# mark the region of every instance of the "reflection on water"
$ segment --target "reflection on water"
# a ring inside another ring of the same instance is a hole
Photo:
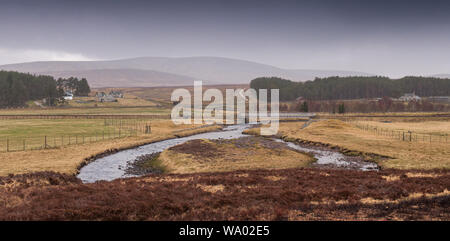
[[[341,153],[336,151],[326,150],[321,150],[317,148],[301,146],[290,142],[286,142],[282,140],[278,139],[273,139],[278,142],[283,142],[287,144],[291,148],[304,152],[312,154],[317,160],[314,165],[330,165],[338,167],[346,167],[354,169],[359,169],[364,171],[373,170],[377,170],[378,166],[374,163],[371,162],[361,161],[359,157],[354,157],[354,158],[346,156]]]
[[[145,145],[135,148],[118,152],[98,159],[81,168],[80,172],[78,176],[83,182],[88,183],[103,180],[109,181],[114,179],[133,176],[125,174],[126,164],[135,160],[139,156],[163,151],[168,148],[191,140],[200,139],[234,139],[247,136],[241,132],[251,125],[234,125],[226,127],[221,131],[198,134],[186,137],[166,140]],[[336,167],[340,167],[364,170],[377,170],[377,165],[373,163],[361,161],[356,158],[348,157],[336,151],[325,150],[321,150],[317,148],[303,146],[277,139],[273,139],[274,141],[283,142],[291,148],[304,152],[311,153],[318,161],[313,165],[331,165]]]
[[[108,181],[123,177],[129,177],[132,175],[125,175],[125,169],[128,161],[134,161],[137,157],[145,154],[149,154],[157,152],[161,152],[170,147],[195,139],[233,139],[242,137],[247,135],[242,134],[243,130],[249,127],[249,125],[234,125],[223,128],[223,131],[203,133],[190,136],[157,142],[145,145],[135,148],[121,151],[98,159],[81,168],[78,176],[83,182],[88,183],[100,180],[106,180]]]

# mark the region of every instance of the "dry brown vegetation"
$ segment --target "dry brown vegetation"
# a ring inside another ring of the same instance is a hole
[[[358,124],[363,125],[367,125],[372,127],[376,127],[380,129],[400,131],[411,131],[415,133],[425,134],[440,135],[450,135],[450,121],[429,121],[411,122],[397,121],[388,123],[384,122],[376,121],[357,121]]]
[[[220,126],[210,126],[198,129],[191,129],[195,125],[175,125],[169,120],[156,120],[151,122],[152,128],[152,134],[137,136],[120,139],[115,139],[92,143],[75,145],[56,149],[47,149],[31,151],[24,151],[0,153],[0,161],[2,164],[0,167],[0,176],[11,174],[16,174],[41,171],[52,171],[70,174],[75,174],[78,168],[84,159],[106,152],[113,150],[124,149],[153,142],[176,137],[210,131],[219,130]]]
[[[218,172],[240,170],[246,170],[262,168],[265,169],[277,169],[303,167],[311,163],[314,159],[307,155],[288,148],[284,144],[278,143],[262,138],[247,138],[249,137],[230,140],[193,140],[170,148],[162,152],[159,158],[160,163],[168,173],[186,173],[209,172]]]
[[[121,88],[125,93],[136,96],[140,98],[161,103],[171,103],[170,98],[171,94],[175,89],[182,88],[186,89],[192,93],[193,93],[193,86],[192,85],[188,86],[164,87],[159,87],[137,88]],[[216,85],[204,86],[204,91],[207,88],[215,88],[220,90],[223,92],[227,89],[236,89],[241,88],[246,89],[250,86],[246,84],[241,85]]]
[[[117,98],[117,102],[100,102],[97,97],[76,97],[72,100],[68,101],[68,105],[72,107],[133,107],[144,106],[148,107],[153,106],[157,106],[157,104],[153,102],[146,100],[130,94],[124,94],[124,98]],[[104,93],[108,93],[113,89],[106,89]]]
[[[387,156],[390,158],[378,161],[379,165],[384,168],[415,169],[419,169],[450,168],[450,143],[427,143],[402,141],[379,135],[359,129],[349,123],[337,120],[324,120],[311,123],[308,127],[301,129],[305,122],[289,122],[280,124],[280,128],[279,135],[285,137],[286,140],[296,141],[297,140],[305,140],[314,142],[323,143],[333,146],[344,148],[358,152],[367,153],[373,153],[383,156]],[[259,134],[259,129],[253,129],[246,132],[250,134]]]
[[[48,172],[12,176],[0,178],[0,220],[6,220],[450,220],[450,196],[448,188],[450,184],[450,174],[449,170],[407,171],[389,169],[378,172],[365,172],[350,170],[335,170],[299,168],[277,170],[257,170],[211,173],[189,174],[163,174],[82,185],[76,177]],[[385,176],[397,176],[396,180],[386,180]]]
[[[348,121],[382,121],[401,122],[405,123],[410,122],[427,122],[431,121],[448,122],[450,119],[450,112],[381,112],[361,113],[355,112],[357,113],[334,114],[330,113],[318,112],[317,115],[320,119],[336,119]]]

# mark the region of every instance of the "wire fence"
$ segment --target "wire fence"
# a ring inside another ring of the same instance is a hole
[[[164,114],[158,115],[127,115],[129,114],[121,115],[117,114],[113,115],[109,114],[77,114],[79,115],[73,114],[53,114],[49,115],[41,114],[16,114],[10,115],[0,114],[0,119],[57,119],[139,119],[143,120],[154,119],[170,119],[171,115]]]
[[[26,137],[8,137],[0,139],[0,152],[7,152],[22,151],[35,150],[59,148],[72,145],[91,143],[107,140],[122,138],[144,134],[151,134],[151,125],[149,121],[143,120],[132,120],[104,119],[104,130],[95,132],[90,134],[51,135],[49,135]]]
[[[366,131],[373,133],[377,135],[384,136],[402,141],[413,142],[436,143],[450,143],[450,139],[447,134],[429,134],[413,132],[414,131],[395,130],[373,126],[366,124],[354,123],[355,126],[360,129]]]

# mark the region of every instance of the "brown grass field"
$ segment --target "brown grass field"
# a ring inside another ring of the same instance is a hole
[[[398,121],[389,123],[377,121],[357,121],[358,124],[363,125],[367,125],[384,129],[388,130],[405,131],[410,131],[421,134],[444,135],[450,135],[450,121],[435,121],[430,121],[410,122]]]
[[[384,168],[412,169],[430,169],[441,168],[450,169],[450,143],[427,143],[402,141],[379,135],[356,128],[352,124],[337,120],[323,120],[314,122],[302,130],[301,128],[305,122],[286,122],[280,124],[280,128],[279,135],[284,137],[291,141],[304,140],[321,143],[348,149],[353,151],[365,153],[372,153],[390,157],[377,163]],[[257,129],[247,131],[251,134],[259,134]],[[440,126],[448,126],[446,121]]]
[[[166,108],[154,107],[136,106],[138,107],[124,106],[110,106],[108,107],[104,106],[102,107],[72,107],[50,108],[40,108],[32,109],[28,108],[8,109],[0,109],[0,115],[166,115],[170,114],[170,110]]]
[[[349,113],[341,114],[321,113],[317,113],[318,118],[323,119],[335,119],[347,121],[365,121],[388,122],[394,122],[413,123],[428,122],[432,121],[447,122],[450,120],[450,112],[390,112],[382,113],[378,112],[372,113]]]
[[[156,120],[151,122],[152,128],[152,133],[147,135],[142,135],[118,139],[107,140],[98,142],[68,146],[61,148],[30,151],[6,152],[0,154],[0,159],[2,163],[0,167],[0,176],[5,176],[3,175],[43,171],[53,171],[62,173],[73,174],[77,173],[77,167],[82,163],[84,159],[97,155],[101,153],[116,149],[123,149],[162,140],[184,135],[191,135],[197,133],[208,131],[218,130],[220,126],[212,126],[193,130],[189,130],[195,125],[175,125],[169,120]],[[176,133],[173,131],[179,131]],[[185,131],[181,130],[188,129]]]
[[[171,103],[170,99],[172,91],[176,89],[181,88],[186,89],[191,92],[191,96],[193,93],[193,86],[192,85],[188,86],[166,87],[159,87],[137,88],[122,88],[121,90],[130,95],[139,97],[140,98],[158,103]],[[249,85],[241,84],[243,85],[217,85],[203,86],[204,92],[208,88],[215,88],[220,90],[223,92],[227,89],[236,89],[240,88],[245,89],[249,88]]]
[[[144,106],[148,107],[157,106],[157,103],[147,100],[138,97],[127,93],[125,93],[123,98],[117,98],[117,102],[98,102],[98,99],[95,97],[76,97],[72,100],[68,101],[68,106],[73,107],[82,107],[80,108],[87,107],[135,107]],[[88,103],[83,103],[86,102]]]

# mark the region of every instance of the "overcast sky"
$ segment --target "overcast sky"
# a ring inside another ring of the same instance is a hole
[[[379,0],[367,1],[331,0],[291,1],[247,0],[206,1],[169,0],[159,1],[129,0],[125,1],[83,0],[73,1],[57,0],[25,1],[21,0],[7,1],[0,0],[0,64],[45,60],[81,60],[114,59],[147,56],[183,57],[190,56],[217,56],[243,59],[292,69],[324,69],[360,71],[395,77],[406,75],[422,75],[450,73],[450,1]]]

